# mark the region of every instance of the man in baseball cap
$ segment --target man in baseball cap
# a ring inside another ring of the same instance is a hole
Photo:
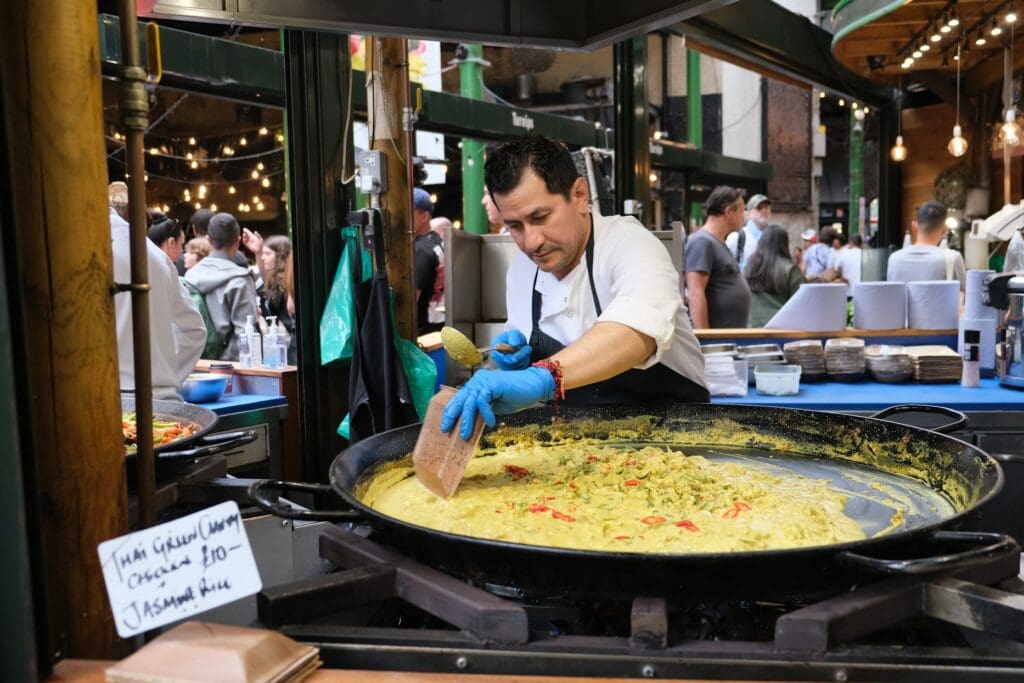
[[[942,203],[930,199],[919,207],[912,225],[916,238],[913,245],[894,252],[889,259],[887,270],[887,279],[891,281],[903,281],[958,280],[962,291],[965,287],[966,271],[962,255],[956,251],[939,246],[949,229],[946,225],[947,209]]]
[[[741,270],[743,269],[748,259],[756,249],[757,243],[764,228],[769,225],[772,215],[772,204],[769,198],[763,194],[755,194],[746,202],[747,220],[740,230],[730,234],[726,240],[726,245],[734,255]]]
[[[417,310],[417,328],[420,335],[439,330],[443,327],[444,318],[437,310],[439,302],[443,300],[444,262],[443,239],[431,229],[431,221],[434,210],[434,204],[429,193],[421,188],[414,188],[413,193],[413,225],[415,233],[414,264]]]

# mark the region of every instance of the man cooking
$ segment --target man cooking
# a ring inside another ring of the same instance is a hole
[[[493,427],[496,414],[510,413],[551,398],[585,404],[707,401],[709,397],[703,377],[703,358],[680,295],[679,279],[666,248],[633,217],[592,215],[588,185],[578,172],[569,151],[562,142],[531,135],[501,146],[485,163],[486,188],[520,251],[506,273],[508,329],[493,341],[519,347],[515,353],[491,353],[500,370],[479,370],[453,398],[442,415],[441,430],[448,432],[460,421],[460,437],[469,439],[477,412]]]

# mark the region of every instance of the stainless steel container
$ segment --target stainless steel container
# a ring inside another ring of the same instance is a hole
[[[982,298],[984,303],[1006,312],[1001,333],[1001,339],[996,345],[996,371],[1001,384],[1014,388],[1024,389],[1024,350],[1021,343],[1024,338],[1024,276],[1013,273],[1003,273],[989,276],[983,285]]]

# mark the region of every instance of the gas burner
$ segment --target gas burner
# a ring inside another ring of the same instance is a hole
[[[1020,680],[1024,677],[1024,645],[1007,640],[1024,636],[1024,582],[1017,578],[1020,556],[1009,554],[979,560],[974,566],[947,575],[887,578],[812,604],[798,606],[740,599],[702,602],[677,596],[587,600],[560,598],[526,600],[513,586],[488,584],[487,591],[420,563],[353,532],[333,526],[320,539],[320,555],[343,570],[309,581],[267,589],[259,597],[260,620],[296,639],[319,646],[327,666],[414,671],[533,674],[797,680],[901,680],[905,681]]]

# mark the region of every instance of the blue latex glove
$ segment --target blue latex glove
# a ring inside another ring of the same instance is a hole
[[[468,440],[472,434],[477,412],[481,415],[487,425],[493,427],[496,423],[495,414],[513,413],[540,401],[551,399],[556,388],[554,379],[547,369],[531,367],[524,370],[504,371],[480,370],[457,392],[443,411],[441,422],[441,431],[447,433],[453,428],[457,420],[461,419],[459,434],[462,439]]]
[[[523,370],[529,367],[532,348],[528,345],[528,341],[521,331],[513,329],[502,333],[492,340],[491,347],[502,343],[521,348],[514,352],[506,354],[495,350],[491,352],[491,357],[500,370],[505,371]]]

